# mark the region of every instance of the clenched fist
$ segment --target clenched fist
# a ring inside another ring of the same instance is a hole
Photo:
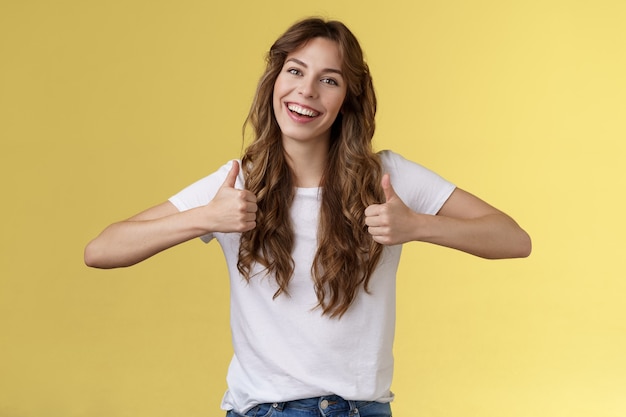
[[[397,195],[391,184],[389,174],[384,174],[381,183],[385,196],[385,203],[371,205],[366,208],[365,213],[365,223],[368,227],[368,231],[376,242],[386,245],[392,245],[401,244],[413,240],[413,233],[414,221],[419,215],[406,206],[402,200]]]
[[[213,199],[206,205],[211,211],[211,218],[216,222],[215,231],[224,233],[233,232],[244,232],[253,229],[256,225],[257,200],[255,195],[251,191],[235,189],[235,183],[240,170],[238,161],[233,161],[233,165],[224,182]]]

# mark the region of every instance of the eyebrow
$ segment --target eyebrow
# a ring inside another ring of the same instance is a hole
[[[308,65],[302,61],[296,58],[290,58],[285,62],[294,62],[308,69]],[[343,76],[343,74],[340,70],[332,68],[326,68],[321,71],[325,73],[327,72],[339,74],[339,75]]]

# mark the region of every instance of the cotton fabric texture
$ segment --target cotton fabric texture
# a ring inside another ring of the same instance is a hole
[[[322,396],[337,395],[347,400],[389,402],[394,398],[390,390],[393,372],[392,348],[395,328],[395,281],[402,245],[385,246],[381,259],[370,280],[369,293],[361,290],[342,319],[330,319],[314,307],[318,304],[311,275],[311,265],[317,249],[317,232],[321,193],[321,188],[297,188],[290,213],[295,235],[295,244],[292,256],[295,264],[293,276],[289,284],[289,294],[273,298],[278,287],[273,278],[264,274],[261,266],[254,266],[251,280],[247,283],[237,269],[240,233],[211,233],[200,238],[206,243],[216,238],[223,250],[229,270],[231,293],[231,325],[234,353],[227,375],[228,388],[221,405],[223,409],[244,413],[259,404],[284,402]],[[389,173],[394,190],[404,203],[414,211],[427,214],[436,214],[456,187],[430,170],[391,151],[381,151],[380,155],[384,172]],[[230,161],[214,173],[196,182],[169,199],[181,211],[207,204],[216,195],[232,165]],[[244,180],[240,172],[235,188],[243,188]]]

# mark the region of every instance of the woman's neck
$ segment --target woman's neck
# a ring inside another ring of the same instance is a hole
[[[317,143],[290,143],[289,146],[285,146],[285,153],[287,162],[291,169],[294,175],[294,186],[302,188],[310,188],[319,187],[326,165],[328,154],[328,142]]]

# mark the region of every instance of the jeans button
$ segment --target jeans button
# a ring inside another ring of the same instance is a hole
[[[324,410],[328,408],[329,404],[328,400],[325,399],[321,401],[320,406],[322,410]]]

